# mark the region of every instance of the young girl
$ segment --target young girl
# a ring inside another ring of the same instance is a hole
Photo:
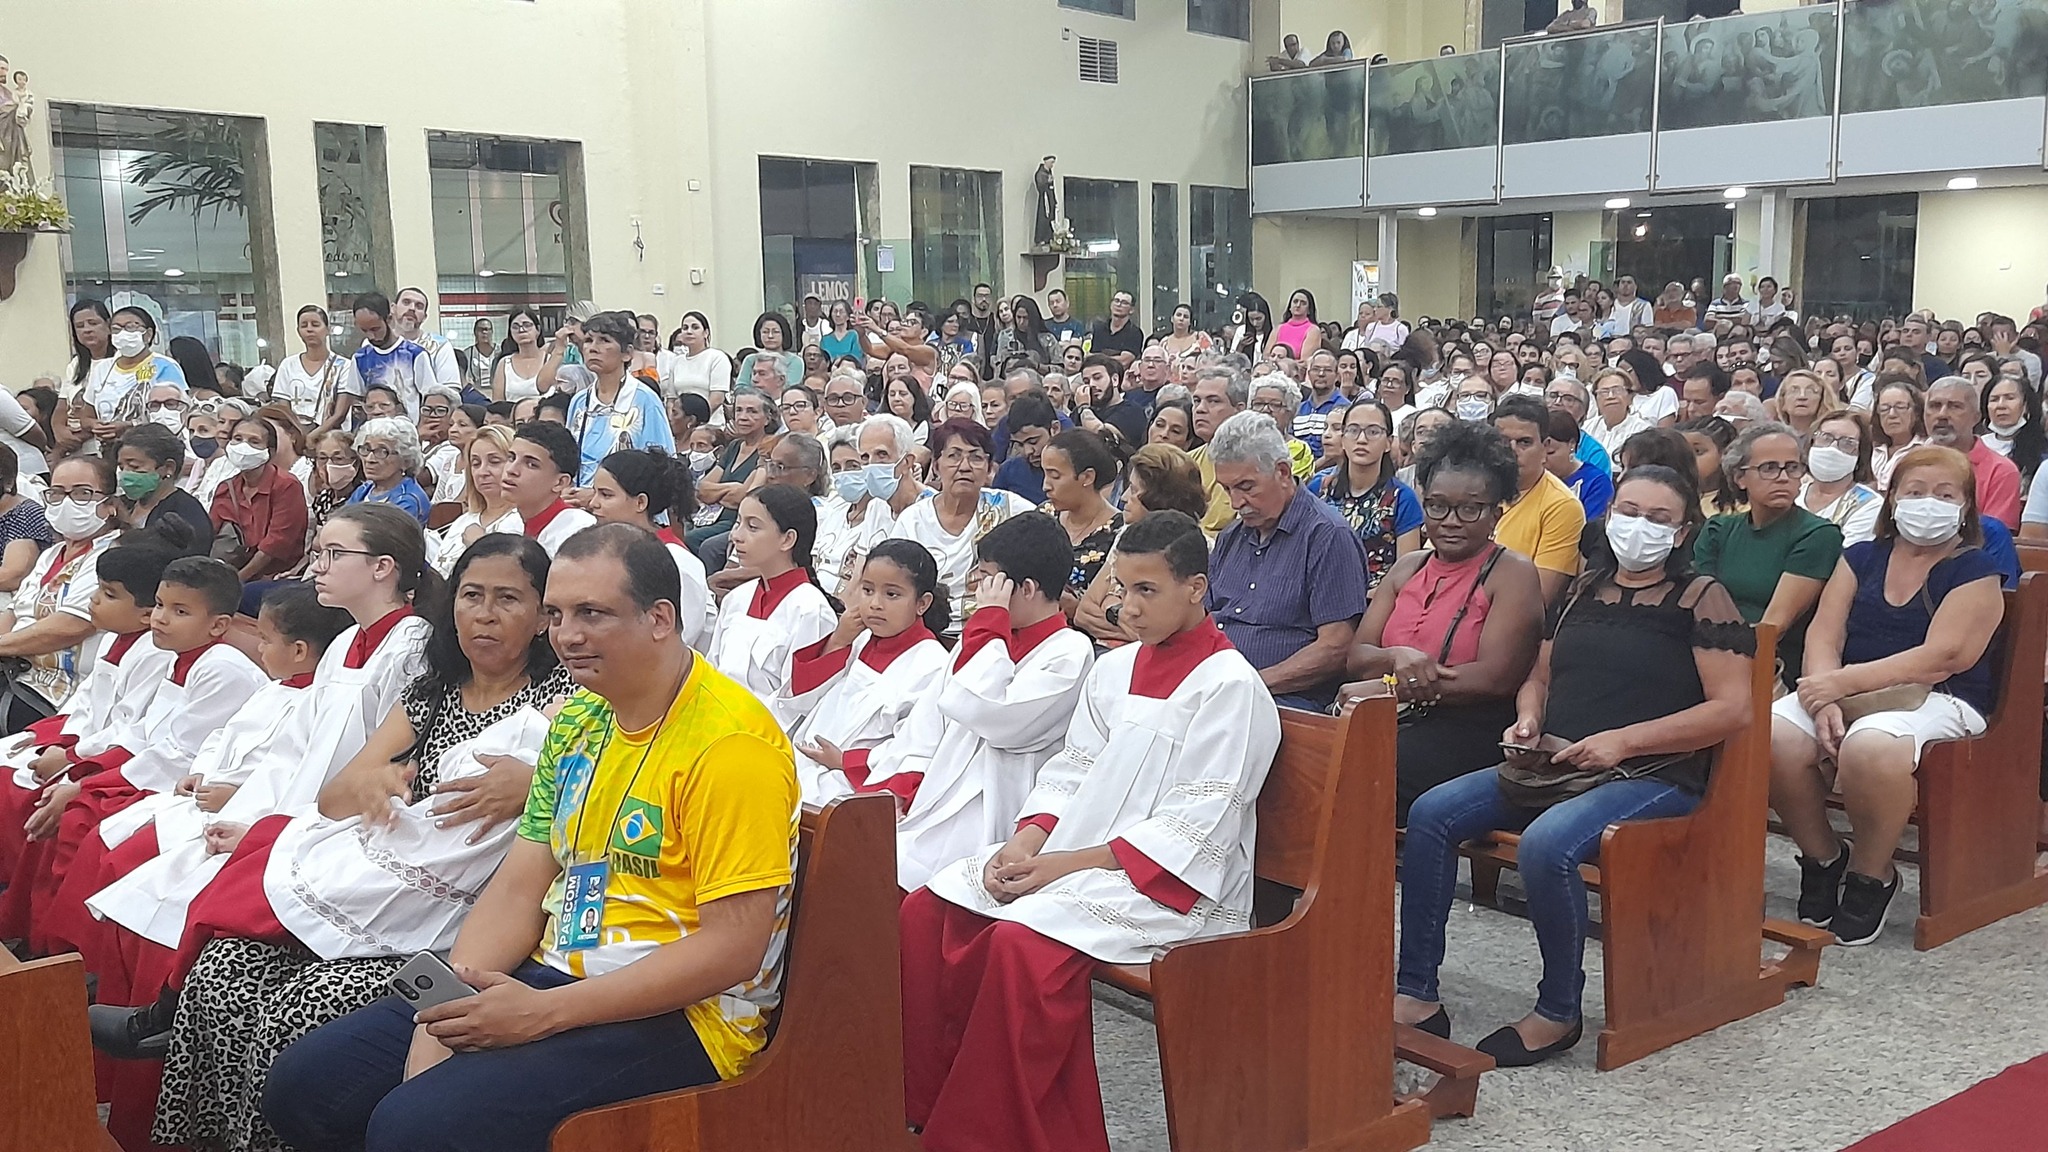
[[[817,513],[808,494],[792,486],[771,483],[743,498],[731,536],[732,563],[757,575],[725,596],[705,655],[715,667],[757,693],[787,730],[802,716],[780,698],[789,678],[791,654],[829,635],[837,622],[830,604],[811,572]]]
[[[848,589],[847,605],[830,637],[793,652],[791,675],[778,700],[788,712],[806,717],[793,731],[799,779],[806,802],[820,804],[864,790],[869,756],[895,734],[916,701],[935,689],[950,657],[935,635],[950,625],[951,609],[932,554],[917,542],[897,539],[878,544]]]
[[[374,727],[390,710],[405,686],[423,669],[422,654],[431,626],[420,612],[439,603],[443,580],[426,562],[423,531],[410,513],[389,504],[352,504],[337,511],[320,533],[313,548],[310,568],[321,605],[346,609],[356,623],[325,652],[310,690],[317,695],[302,753],[309,765],[323,765],[322,779],[340,769],[361,749]]]
[[[512,429],[498,424],[478,428],[468,447],[467,487],[462,497],[467,511],[440,531],[430,533],[428,542],[435,568],[445,576],[470,544],[484,534],[495,532],[518,534],[523,530],[523,521],[501,483],[514,437]]]
[[[716,610],[702,561],[687,548],[682,535],[695,511],[694,486],[688,473],[688,463],[658,450],[629,450],[612,453],[601,462],[590,486],[588,508],[600,523],[624,522],[645,529],[663,540],[681,576],[683,603],[677,606],[683,641],[694,648],[703,648]],[[656,523],[655,516],[665,516],[665,523]]]

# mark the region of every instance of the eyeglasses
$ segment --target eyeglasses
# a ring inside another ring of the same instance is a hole
[[[1852,435],[1838,435],[1816,430],[1811,437],[1812,447],[1835,447],[1852,455],[1858,452],[1860,445],[1860,437]]]
[[[1364,426],[1360,427],[1341,427],[1335,430],[1333,434],[1338,437],[1370,441],[1387,437],[1389,433],[1387,429],[1379,426]]]
[[[355,459],[345,456],[320,454],[314,456],[314,461],[323,466],[333,466],[352,467],[355,463]]]
[[[111,326],[111,330],[115,332],[146,333],[150,330],[148,326],[137,322],[128,322],[116,323]]]
[[[846,392],[838,394],[829,394],[824,397],[824,403],[827,407],[836,408],[849,407],[861,402],[861,394],[856,392]]]
[[[97,503],[106,499],[108,495],[88,486],[81,486],[69,489],[54,487],[46,488],[42,495],[42,500],[45,505],[53,507],[67,499],[89,504]]]
[[[785,412],[800,411],[810,411],[814,407],[808,400],[802,399],[793,400],[784,400],[781,405],[781,410]]]
[[[1881,415],[1893,416],[1900,415],[1910,415],[1914,410],[1914,406],[1909,402],[1903,402],[1881,405],[1877,406],[1877,412]]]
[[[445,418],[451,416],[454,409],[450,406],[438,406],[432,407],[422,406],[419,411],[421,418]]]
[[[187,406],[182,399],[167,399],[146,402],[146,410],[150,412],[165,411],[183,411]]]
[[[937,463],[950,468],[964,465],[972,467],[982,467],[989,463],[990,458],[986,453],[979,451],[964,451],[957,449],[949,449],[937,458]]]
[[[1429,520],[1443,521],[1455,516],[1460,521],[1466,523],[1474,523],[1482,519],[1494,509],[1495,505],[1490,503],[1462,503],[1454,505],[1437,499],[1424,500],[1423,510]]]
[[[1806,471],[1805,465],[1797,460],[1784,462],[1770,461],[1759,464],[1746,466],[1740,471],[1755,474],[1764,480],[1797,479],[1803,477]]]
[[[329,546],[315,550],[311,553],[310,568],[315,571],[321,571],[329,568],[345,555],[358,555],[370,557],[378,554],[367,550],[344,548],[340,546]]]
[[[357,454],[360,459],[366,461],[380,461],[394,458],[399,454],[393,449],[385,446],[371,445],[359,449]]]

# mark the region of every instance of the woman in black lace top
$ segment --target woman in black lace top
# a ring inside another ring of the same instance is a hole
[[[1588,567],[1550,614],[1535,667],[1516,698],[1517,721],[1500,737],[1511,764],[1447,781],[1419,797],[1410,811],[1403,866],[1396,1019],[1447,1036],[1450,1020],[1438,1000],[1437,976],[1458,868],[1458,844],[1497,830],[1520,830],[1519,867],[1544,964],[1534,1011],[1478,1044],[1504,1067],[1531,1064],[1570,1049],[1579,1039],[1587,901],[1579,866],[1596,858],[1604,828],[1615,822],[1683,815],[1698,805],[1716,745],[1749,722],[1754,635],[1723,586],[1691,571],[1688,546],[1702,523],[1694,479],[1652,464],[1624,474]]]

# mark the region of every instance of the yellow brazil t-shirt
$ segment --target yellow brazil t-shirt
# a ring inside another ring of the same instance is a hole
[[[697,657],[666,718],[644,731],[619,730],[609,704],[587,691],[567,701],[548,732],[518,834],[548,845],[563,869],[604,858],[609,863],[597,945],[566,952],[556,949],[564,883],[558,877],[544,901],[549,924],[533,959],[579,978],[612,972],[698,930],[701,904],[750,891],[779,888],[775,930],[755,978],[684,1010],[722,1078],[736,1077],[765,1042],[767,1017],[778,1001],[795,863],[800,796],[790,743],[767,709],[747,690]]]
[[[1576,576],[1580,563],[1579,545],[1586,520],[1583,506],[1564,483],[1546,470],[1539,483],[1508,506],[1497,524],[1494,535],[1495,541],[1530,558],[1539,569]]]

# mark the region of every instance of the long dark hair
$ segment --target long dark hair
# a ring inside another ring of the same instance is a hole
[[[885,560],[897,565],[910,577],[917,594],[932,596],[931,602],[921,617],[927,629],[935,635],[943,634],[951,626],[952,612],[948,590],[940,580],[936,561],[925,547],[913,540],[896,537],[877,544],[869,554],[868,561]]]
[[[1395,477],[1398,467],[1393,449],[1394,424],[1390,409],[1380,400],[1362,395],[1332,414],[1342,413],[1338,427],[1341,428],[1350,411],[1363,405],[1378,409],[1387,430],[1388,448],[1383,454],[1378,474],[1368,492],[1383,488],[1389,479]],[[1367,493],[1351,491],[1348,450],[1338,455],[1338,462],[1324,489],[1325,499],[1361,496]],[[1332,438],[1326,426],[1325,442]]]
[[[423,531],[419,521],[400,508],[386,503],[355,503],[337,509],[329,518],[329,523],[347,522],[356,525],[371,556],[390,556],[398,569],[398,588],[418,614],[432,618],[442,609],[446,598],[446,584],[427,560]]]
[[[2020,471],[2024,481],[2030,483],[2048,448],[2048,433],[2044,433],[2042,405],[2036,392],[2024,380],[2010,381],[1997,374],[1994,364],[1994,376],[1980,389],[1980,407],[1988,428],[1991,395],[2000,383],[2013,382],[2023,402],[2023,422],[2012,438],[2010,458]]]
[[[542,322],[538,313],[532,308],[522,305],[513,308],[506,316],[507,325],[506,334],[499,346],[498,356],[505,357],[514,355],[517,351],[517,345],[511,334],[511,323],[522,315],[533,321],[536,331],[536,347],[540,348],[545,342],[540,333]]]
[[[817,531],[816,508],[809,494],[794,486],[785,484],[767,484],[747,495],[760,503],[781,530],[795,532],[796,538],[791,557],[793,562],[815,578],[813,552]]]
[[[1255,291],[1249,291],[1238,297],[1237,306],[1243,309],[1245,316],[1244,329],[1235,351],[1243,352],[1256,360],[1263,350],[1264,344],[1270,339],[1273,329],[1273,318],[1270,306],[1264,297]],[[1250,317],[1255,313],[1264,317],[1263,327],[1254,335]]]
[[[680,533],[688,530],[697,507],[688,461],[672,456],[658,446],[644,450],[636,449],[613,452],[600,462],[599,469],[610,474],[628,496],[645,496],[648,501],[647,515],[651,519],[666,514],[669,528]]]
[[[111,325],[111,316],[107,307],[102,301],[92,298],[82,298],[71,306],[67,314],[67,321],[70,326],[69,335],[75,362],[71,382],[74,386],[82,384],[89,372],[94,356],[77,337],[75,329],[75,318],[81,311],[92,311],[104,323]]]
[[[406,689],[412,698],[427,701],[427,715],[410,746],[392,759],[393,764],[414,760],[439,726],[452,692],[468,682],[474,669],[461,647],[452,597],[444,597],[429,616],[432,628],[422,651],[428,669]],[[503,555],[514,558],[529,578],[537,596],[544,593],[551,559],[535,540],[520,534],[490,533],[480,537],[456,561],[449,580],[450,587],[459,587],[469,567],[477,561]],[[538,684],[558,667],[558,658],[545,630],[535,633],[527,650],[526,671],[529,681]]]
[[[1012,329],[1016,329],[1018,316],[1022,316],[1024,320],[1023,326],[1027,349],[1035,359],[1039,356],[1041,343],[1048,334],[1042,316],[1034,299],[1026,295],[1019,295],[1012,301]]]

